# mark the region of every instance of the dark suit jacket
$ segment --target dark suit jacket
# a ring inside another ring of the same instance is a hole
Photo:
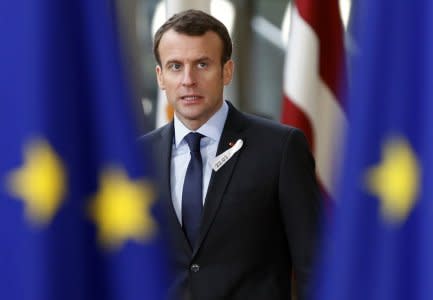
[[[170,164],[174,130],[173,122],[148,134],[143,138],[153,145],[160,178],[160,194],[167,217],[168,233],[173,247],[172,260],[175,278],[171,284],[170,298],[179,299],[210,300],[217,299],[261,300],[290,299],[291,269],[293,268],[300,292],[304,295],[312,266],[313,254],[317,239],[319,212],[319,195],[316,181],[314,162],[305,138],[299,130],[273,122],[239,112],[229,102],[229,112],[219,144],[217,155],[229,148],[229,143],[242,139],[244,143],[242,148],[219,170],[212,173],[204,207],[200,235],[197,245],[191,250],[172,205],[170,182]]]

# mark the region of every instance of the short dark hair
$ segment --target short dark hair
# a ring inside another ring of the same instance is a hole
[[[168,30],[172,29],[179,33],[185,34],[191,36],[203,36],[206,32],[211,31],[215,32],[221,39],[223,46],[221,60],[222,66],[231,58],[232,50],[232,42],[227,29],[221,22],[212,16],[202,11],[191,9],[175,14],[170,18],[159,28],[154,37],[153,51],[156,61],[161,66],[161,62],[159,52],[159,44],[162,37]]]

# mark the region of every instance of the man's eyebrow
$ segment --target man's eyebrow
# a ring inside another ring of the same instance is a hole
[[[165,64],[165,66],[167,66],[174,63],[181,64],[181,62],[179,60],[175,59],[170,59],[172,60],[168,60]]]
[[[204,61],[209,62],[213,60],[210,57],[206,56],[201,56],[193,61],[193,63],[203,62]],[[182,64],[182,62],[180,60],[176,59],[171,59],[167,61],[164,66],[168,66],[172,64]]]
[[[199,57],[199,58],[195,60],[195,62],[204,61],[211,61],[211,58],[207,56],[201,56],[203,57]]]

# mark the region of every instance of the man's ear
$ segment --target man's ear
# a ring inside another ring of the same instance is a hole
[[[163,90],[165,90],[165,87],[162,73],[162,69],[160,65],[158,64],[155,69],[157,77],[157,81],[160,89]]]
[[[234,65],[234,64],[233,60],[229,59],[224,65],[223,68],[223,81],[224,85],[228,85],[231,81],[233,77]]]

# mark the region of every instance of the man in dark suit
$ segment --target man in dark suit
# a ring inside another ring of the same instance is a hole
[[[317,240],[319,212],[319,195],[315,175],[314,161],[305,138],[299,130],[239,112],[228,102],[223,101],[223,88],[232,80],[233,68],[231,41],[227,30],[222,23],[201,11],[189,10],[173,16],[155,34],[154,51],[157,62],[156,72],[159,86],[164,90],[175,111],[174,121],[146,135],[143,139],[153,145],[160,178],[160,196],[167,217],[168,233],[173,248],[172,257],[175,278],[172,283],[170,292],[171,298],[200,300],[223,299],[257,300],[272,299],[289,299],[291,292],[291,277],[293,269],[300,299],[305,299]]]

